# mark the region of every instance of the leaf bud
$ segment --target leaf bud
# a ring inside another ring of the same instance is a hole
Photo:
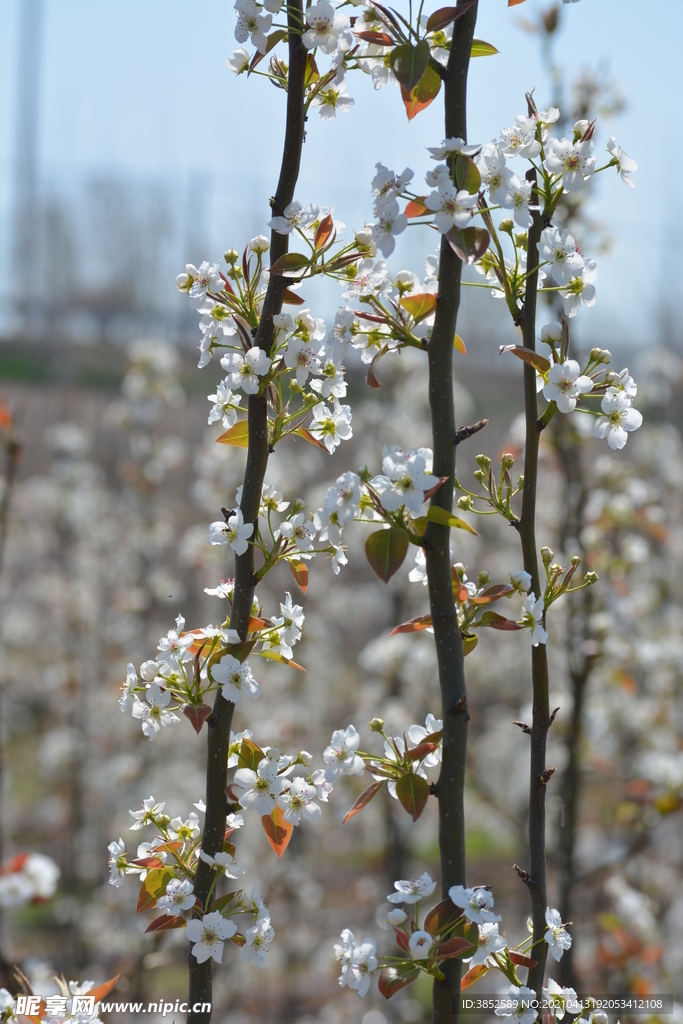
[[[238,261],[239,257],[239,253],[234,249],[230,249],[224,253],[224,259],[226,264],[233,265]]]
[[[368,722],[369,726],[372,731],[378,733],[382,733],[384,726],[384,720],[378,717],[375,717]]]
[[[514,464],[514,456],[508,452],[504,452],[501,458],[501,465],[504,470],[508,470],[512,468]]]
[[[547,568],[550,566],[554,557],[554,553],[549,547],[545,546],[541,548],[541,553],[544,566]]]
[[[477,583],[478,588],[483,587],[490,583],[491,577],[490,573],[485,570],[479,571]]]
[[[512,236],[514,229],[514,221],[510,218],[506,218],[500,221],[499,230]]]

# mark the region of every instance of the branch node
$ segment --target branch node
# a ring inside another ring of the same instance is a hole
[[[514,720],[512,723],[520,728],[525,734],[530,735],[532,734],[532,731],[528,724],[522,721]]]
[[[458,699],[450,710],[452,714],[463,717],[467,722],[470,718],[467,705],[467,698],[465,694]]]
[[[488,424],[489,420],[484,418],[471,425],[462,427],[455,432],[454,443],[456,446],[482,429]]]
[[[539,776],[539,781],[542,785],[546,785],[556,770],[556,767],[546,768]]]
[[[437,783],[433,782],[429,784],[429,791],[430,795],[438,796],[438,787]]]
[[[552,725],[558,712],[560,709],[559,705],[558,707],[554,709],[549,719],[548,725],[548,729]]]
[[[531,887],[532,883],[531,877],[529,873],[514,862],[513,867],[519,877],[527,886]]]

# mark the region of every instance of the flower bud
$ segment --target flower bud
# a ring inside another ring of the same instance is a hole
[[[491,459],[487,456],[483,454],[480,454],[475,457],[476,464],[485,472],[488,472],[491,464]]]
[[[310,765],[314,757],[308,752],[303,750],[298,753],[297,757],[297,761],[305,766]]]
[[[158,674],[159,666],[157,662],[152,660],[149,660],[142,663],[140,667],[140,677],[146,682],[152,682]]]
[[[381,733],[384,727],[384,720],[380,718],[376,717],[369,721],[369,726],[372,731],[377,733]]]
[[[239,257],[239,253],[234,249],[230,249],[224,253],[224,259],[226,264],[233,265],[238,261]]]
[[[479,571],[477,583],[478,588],[481,588],[487,585],[491,581],[491,576],[489,572],[485,570]]]
[[[296,498],[293,503],[291,516],[297,513],[306,508],[304,500],[300,498]]]
[[[453,570],[457,573],[458,579],[462,582],[463,577],[465,574],[465,567],[462,563],[458,562],[452,566]]]
[[[572,565],[576,567],[580,564],[581,560],[580,556],[576,555],[572,557],[571,561]]]
[[[269,239],[264,235],[259,235],[250,240],[249,247],[254,253],[259,254],[265,253],[269,249],[270,245]]]
[[[386,918],[390,925],[397,926],[403,923],[407,918],[406,913],[400,908],[394,908],[387,913]]]
[[[194,279],[188,267],[185,272],[178,275],[175,282],[176,286],[179,291],[189,291],[192,286]]]
[[[510,218],[506,218],[500,221],[499,230],[512,236],[514,229],[514,221]]]
[[[549,547],[545,546],[541,548],[541,552],[543,563],[546,568],[551,565],[552,561],[554,557],[554,553]]]
[[[590,571],[585,574],[584,580],[587,585],[591,585],[598,581],[599,577],[597,573],[593,571]]]
[[[501,465],[504,470],[510,470],[514,465],[514,457],[511,453],[507,452],[502,454],[501,461]]]
[[[522,232],[520,233],[516,233],[514,237],[515,243],[517,247],[525,251],[527,250],[528,238],[527,232]]]
[[[472,500],[469,495],[465,495],[459,498],[457,503],[459,508],[463,510],[471,510],[473,506]]]

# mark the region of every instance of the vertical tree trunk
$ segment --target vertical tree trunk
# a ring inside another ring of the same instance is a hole
[[[442,898],[447,898],[450,886],[466,883],[464,806],[463,802],[468,717],[463,648],[453,593],[451,570],[449,527],[430,522],[425,533],[425,547],[430,605],[434,629],[443,716],[443,760],[437,788],[439,812],[439,842],[442,880]],[[428,346],[429,381],[434,475],[448,478],[432,498],[431,504],[452,511],[456,450],[456,434],[453,383],[453,344],[460,299],[462,264],[446,239],[442,237],[440,254],[438,298],[434,327]],[[476,4],[455,22],[445,82],[445,137],[466,139],[466,110],[467,76],[477,11]],[[433,989],[433,1020],[439,1024],[453,1024],[459,1019],[461,962],[454,958],[444,964],[445,982],[435,981]]]
[[[288,0],[289,58],[286,127],[280,176],[275,196],[271,203],[273,216],[283,216],[284,208],[292,201],[299,172],[305,125],[304,103],[306,58],[307,52],[301,40],[301,26],[304,20],[302,0]],[[226,824],[226,796],[228,751],[234,704],[225,700],[218,690],[212,714],[208,718],[206,807],[203,849],[211,856],[222,849]],[[269,455],[266,394],[250,396],[248,408],[249,438],[241,507],[245,523],[252,523],[256,534],[260,498]],[[230,625],[246,638],[255,589],[254,568],[254,549],[251,544],[245,553],[235,559],[235,585]],[[189,951],[189,999],[188,1024],[209,1024],[211,1012],[194,1012],[193,1005],[212,1002],[212,960],[199,964]],[[274,338],[273,316],[280,312],[286,287],[286,278],[271,275],[254,344],[270,354]],[[195,895],[203,904],[207,899],[211,883],[211,867],[200,860],[195,879]],[[272,264],[288,251],[288,236],[271,231],[270,259]]]

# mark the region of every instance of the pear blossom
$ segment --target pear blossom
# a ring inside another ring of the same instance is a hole
[[[601,408],[603,415],[596,420],[593,430],[594,436],[601,438],[607,438],[608,445],[614,450],[623,448],[627,441],[627,433],[638,429],[642,424],[643,419],[642,414],[631,406],[631,401],[626,392],[620,391],[611,393],[607,392],[601,402]]]
[[[497,1016],[514,1018],[517,1024],[531,1024],[538,1017],[538,1011],[534,1007],[537,1001],[536,992],[525,986],[510,985],[509,991],[494,1011]]]
[[[347,385],[344,378],[343,353],[343,343],[330,339],[325,344],[318,355],[320,366],[319,372],[320,376],[310,381],[310,388],[325,399],[346,397]]]
[[[323,751],[323,760],[329,766],[326,770],[325,777],[328,782],[332,783],[341,775],[355,775],[362,774],[364,770],[364,763],[362,759],[356,752],[360,742],[360,736],[353,725],[349,725],[346,730],[337,730],[333,732],[330,745]]]
[[[195,905],[195,899],[193,885],[188,879],[182,880],[175,878],[168,882],[165,895],[161,897],[157,900],[157,908],[166,911],[167,915],[172,915],[181,910],[189,910]]]
[[[333,4],[326,0],[319,0],[319,2],[308,8],[306,12],[306,21],[310,28],[302,34],[302,42],[307,49],[319,48],[323,53],[330,54],[337,48],[339,36],[349,27],[349,19],[345,16],[336,14]]]
[[[238,733],[230,732],[228,766],[228,768],[236,767],[239,760],[239,749],[244,738],[253,739],[253,731],[248,729]]]
[[[426,554],[423,548],[418,548],[415,557],[415,564],[408,577],[410,582],[416,582],[421,583],[426,586],[428,583],[428,579],[426,567]]]
[[[221,358],[221,366],[229,373],[224,382],[232,388],[240,388],[247,394],[257,394],[260,387],[260,378],[268,373],[271,365],[271,359],[258,347],[252,347],[244,354],[237,352],[229,352]]]
[[[169,663],[172,668],[179,672],[179,663],[191,660],[192,656],[189,649],[194,641],[194,635],[187,633],[181,636],[186,621],[182,615],[178,615],[176,619],[176,629],[168,631],[167,636],[159,639],[157,660],[158,664]]]
[[[546,643],[548,635],[542,624],[542,620],[544,613],[544,602],[542,597],[537,598],[533,592],[530,592],[525,600],[522,611],[522,615],[517,624],[529,629],[529,638],[533,646]]]
[[[523,228],[527,229],[532,226],[533,220],[531,211],[538,207],[530,205],[532,200],[532,183],[512,173],[507,173],[508,205],[514,209],[513,217],[516,223]]]
[[[245,873],[246,869],[237,865],[232,855],[225,851],[219,851],[213,857],[200,849],[199,856],[200,859],[211,866],[219,869],[227,878],[236,879]]]
[[[248,547],[248,539],[252,536],[254,528],[252,523],[244,523],[242,509],[238,509],[228,518],[227,523],[223,521],[216,521],[209,526],[209,544],[214,545],[228,544],[238,557],[244,554]]]
[[[384,260],[373,261],[370,257],[360,261],[357,265],[356,276],[349,284],[343,295],[344,299],[349,302],[368,297],[372,295],[384,294],[390,286],[386,264]]]
[[[434,938],[429,932],[422,930],[417,930],[410,935],[409,944],[409,950],[414,960],[427,960],[434,943]]]
[[[637,170],[637,165],[633,159],[621,148],[617,144],[616,137],[613,136],[608,140],[607,149],[611,155],[613,163],[617,166],[619,175],[624,183],[631,188],[636,188],[632,178],[632,173]]]
[[[417,876],[409,880],[398,880],[394,882],[394,887],[397,891],[387,896],[388,902],[396,904],[401,903],[405,903],[410,905],[415,904],[421,899],[431,895],[436,887],[436,882],[432,880],[426,870],[421,876]]]
[[[386,919],[389,924],[393,926],[398,926],[407,920],[407,915],[404,910],[399,907],[395,907],[386,913]]]
[[[350,439],[352,435],[351,419],[352,415],[350,406],[340,404],[336,397],[331,410],[324,403],[320,403],[313,408],[313,421],[309,428],[310,433],[324,444],[330,453],[344,440]]]
[[[581,274],[570,278],[566,291],[560,292],[565,296],[564,309],[565,315],[571,318],[577,314],[582,303],[589,307],[594,305],[596,301],[596,290],[593,283],[597,276],[597,267],[595,261],[591,259],[586,259]]]
[[[335,957],[340,966],[340,973],[339,984],[343,987],[348,983],[348,966],[350,962],[355,944],[355,940],[352,932],[348,929],[344,929],[340,934],[341,942],[334,945],[334,949]]]
[[[564,952],[570,948],[572,943],[572,939],[570,935],[566,930],[566,925],[562,923],[559,911],[546,907],[545,920],[548,927],[544,937],[549,948],[549,952],[554,959],[559,962]]]
[[[562,326],[558,321],[554,321],[542,327],[541,334],[541,340],[546,344],[552,347],[553,345],[562,341],[563,333]]]
[[[439,147],[427,147],[433,159],[440,160],[460,154],[472,157],[479,153],[481,146],[477,145],[467,145],[462,138],[446,138]]]
[[[584,259],[578,251],[573,237],[565,228],[562,232],[556,227],[549,227],[542,232],[539,248],[539,254],[541,259],[550,263],[552,276],[558,285],[566,285],[572,277],[580,276],[584,266]]]
[[[357,473],[350,471],[338,477],[333,487],[328,488],[325,495],[324,504],[325,508],[333,510],[336,514],[339,524],[343,524],[353,520],[357,511],[360,499],[360,479]]]
[[[576,991],[572,988],[561,986],[552,979],[549,979],[547,988],[543,987],[543,997],[549,1006],[550,1012],[553,1016],[554,1020],[562,1020],[565,1014],[565,1011],[573,1015],[580,1013],[583,1009],[583,1004],[578,1001]]]
[[[300,387],[304,386],[309,374],[318,374],[321,370],[321,365],[318,356],[321,347],[318,341],[304,339],[304,338],[293,336],[288,339],[284,355],[285,366],[295,371],[296,380]]]
[[[305,520],[304,512],[299,512],[286,521],[282,523],[277,533],[286,539],[293,540],[297,550],[304,552],[310,551],[313,547],[316,533],[316,529],[314,523]]]
[[[165,802],[157,803],[152,795],[143,801],[141,809],[136,811],[130,810],[129,812],[135,822],[130,826],[130,830],[139,830],[149,824],[155,824],[156,818],[161,816],[165,807]]]
[[[372,225],[372,236],[375,243],[385,257],[390,256],[395,247],[395,236],[402,233],[408,225],[408,220],[405,214],[399,212],[399,205],[396,199],[383,204],[378,212],[378,222]]]
[[[509,203],[508,180],[506,174],[506,161],[503,152],[498,143],[494,141],[485,146],[479,156],[476,157],[475,162],[480,173],[483,187],[488,189],[491,202],[506,207]]]
[[[109,864],[110,874],[109,883],[115,887],[120,887],[123,883],[126,871],[125,844],[121,837],[118,841],[114,841],[108,845],[109,857]]]
[[[469,969],[479,964],[483,964],[489,956],[502,950],[506,947],[507,943],[505,938],[498,934],[498,922],[490,922],[482,924],[478,924],[478,934],[477,949],[471,958],[467,961]]]
[[[316,788],[317,796],[320,801],[327,803],[329,799],[329,795],[333,790],[333,785],[326,779],[326,769],[316,769],[311,776],[311,782]]]
[[[443,721],[436,718],[431,713],[426,716],[424,727],[416,724],[411,725],[407,731],[407,737],[412,747],[416,747],[421,743],[429,736],[442,731],[443,727]],[[421,760],[421,765],[425,768],[435,767],[442,761],[442,741],[438,740],[436,749]]]
[[[245,936],[247,941],[241,950],[241,958],[244,963],[254,962],[259,969],[265,966],[267,954],[274,938],[274,931],[267,911],[261,911],[258,916],[255,925],[245,931]]]
[[[335,119],[337,111],[342,113],[347,112],[354,103],[354,99],[344,91],[345,87],[345,78],[338,82],[333,81],[315,95],[311,105],[318,108],[321,119]]]
[[[347,974],[347,984],[349,988],[356,990],[362,998],[366,995],[370,987],[372,971],[377,970],[376,945],[373,939],[366,937],[359,946],[354,946],[348,965]]]
[[[481,887],[467,888],[457,885],[449,888],[449,897],[455,905],[463,909],[464,916],[475,923],[482,924],[499,922],[501,918],[493,913],[492,909],[494,902],[493,896],[489,890]]]
[[[208,292],[219,293],[223,290],[224,283],[220,273],[220,262],[210,264],[204,260],[197,269],[191,264],[186,265],[185,275],[180,275],[176,280],[176,284],[180,289],[181,278],[187,279],[191,278],[192,282],[188,292],[193,308],[199,308],[205,300]]]
[[[166,709],[171,700],[171,694],[166,690],[162,691],[158,684],[153,683],[148,686],[144,701],[136,699],[132,709],[132,714],[134,718],[141,720],[143,732],[152,742],[162,727],[173,726],[179,722],[179,718],[174,714]]]
[[[590,392],[594,386],[591,377],[581,374],[579,363],[574,360],[570,359],[562,363],[554,363],[548,372],[548,380],[543,389],[544,396],[548,402],[554,401],[560,413],[569,413],[574,411],[579,397]]]
[[[221,692],[224,699],[234,704],[238,702],[241,694],[251,698],[257,698],[261,692],[261,687],[252,675],[251,669],[247,662],[242,663],[230,654],[226,654],[212,667],[211,672],[213,679],[221,685]]]
[[[192,842],[200,836],[201,832],[198,816],[195,812],[191,812],[185,822],[180,816],[172,819],[168,827],[169,836],[174,840],[179,840],[185,842]]]
[[[274,811],[278,798],[286,786],[286,780],[278,775],[278,765],[267,757],[259,763],[256,771],[245,768],[240,768],[236,771],[233,783],[233,787],[238,794],[239,803],[246,810],[255,810],[261,815],[269,815]]]
[[[517,591],[524,592],[528,592],[531,586],[531,575],[527,572],[523,570],[516,570],[510,574],[510,585]]]
[[[194,919],[187,922],[186,930],[187,938],[192,944],[191,952],[200,964],[211,958],[218,963],[222,963],[222,957],[225,940],[229,939],[237,932],[237,926],[233,921],[225,918],[217,911],[205,915],[201,920]]]
[[[501,129],[501,140],[500,144],[503,155],[507,157],[521,156],[528,159],[532,159],[539,155],[541,148],[541,144],[536,138],[537,122],[535,118],[516,114],[515,123],[512,127]]]
[[[274,217],[268,222],[268,226],[277,233],[285,235],[291,233],[295,228],[302,229],[308,227],[316,221],[320,212],[318,205],[313,203],[309,204],[304,208],[299,201],[294,201],[285,206],[282,217]]]
[[[374,206],[376,212],[395,201],[403,192],[413,177],[413,171],[409,168],[405,168],[401,174],[397,175],[379,161],[375,166],[377,171],[371,183],[374,200]]]
[[[437,190],[433,191],[425,200],[426,207],[435,213],[434,224],[441,233],[446,233],[454,227],[464,228],[469,224],[472,218],[472,212],[477,204],[477,194],[472,195],[464,189],[459,190],[449,181],[442,181]]]
[[[318,804],[314,802],[317,795],[316,787],[307,783],[303,778],[297,777],[290,783],[289,788],[277,798],[277,803],[284,811],[283,816],[286,821],[295,826],[300,824],[302,817],[308,820],[313,820],[320,816],[321,810]]]
[[[125,712],[134,699],[133,689],[138,685],[138,679],[136,671],[132,663],[128,663],[126,678],[122,686],[122,692],[118,702],[122,712]]]
[[[264,235],[258,235],[251,239],[248,245],[249,249],[258,255],[265,253],[270,247],[270,240]]]
[[[226,59],[226,64],[231,71],[238,75],[242,73],[247,68],[251,58],[249,53],[243,46],[234,51],[232,58]]]
[[[383,474],[371,479],[371,485],[379,494],[382,507],[388,511],[397,511],[402,505],[417,515],[421,512],[425,500],[424,493],[433,487],[435,481],[430,471],[432,454],[429,449],[409,449],[406,453],[398,446],[392,446],[384,449],[382,466]]]
[[[574,142],[567,139],[551,139],[548,143],[545,164],[547,170],[553,174],[561,175],[564,189],[568,192],[577,192],[583,187],[585,178],[593,174],[596,159],[591,156],[593,148],[593,143],[592,139]]]
[[[280,602],[280,609],[285,623],[285,627],[282,631],[283,640],[288,646],[293,647],[300,638],[302,634],[302,629],[305,618],[302,606],[297,605],[293,603],[290,592],[286,592],[284,603]]]
[[[260,53],[266,53],[267,43],[266,33],[270,30],[272,23],[272,16],[268,14],[262,14],[260,9],[255,0],[236,0],[235,7],[238,13],[238,19],[235,31],[235,37],[239,43],[245,43],[251,36],[251,42]]]
[[[612,371],[608,376],[607,381],[610,386],[606,389],[608,394],[614,394],[622,391],[631,400],[637,396],[637,384],[634,379],[629,373],[628,368],[624,368],[621,372]]]
[[[220,420],[224,428],[228,429],[233,426],[237,418],[237,409],[241,402],[243,396],[233,394],[227,379],[218,383],[216,393],[208,396],[208,400],[214,404],[209,414],[208,423],[211,424]]]

